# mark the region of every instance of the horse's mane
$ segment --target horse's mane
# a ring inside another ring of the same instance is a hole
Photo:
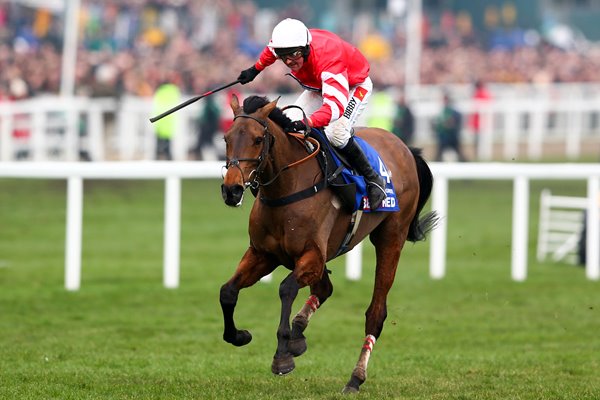
[[[265,96],[260,96],[254,95],[246,98],[243,102],[243,111],[247,114],[251,114],[255,112],[270,102]],[[269,115],[270,119],[284,129],[291,124],[291,120],[280,108],[276,107]]]

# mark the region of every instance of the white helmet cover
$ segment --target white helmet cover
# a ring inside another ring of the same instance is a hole
[[[295,19],[287,18],[278,23],[273,30],[271,39],[268,46],[274,49],[277,48],[282,48],[305,47],[311,43],[312,37],[307,27],[300,21]]]

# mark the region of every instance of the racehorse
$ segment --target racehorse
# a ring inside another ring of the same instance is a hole
[[[351,224],[355,226],[346,250],[355,246],[368,235],[376,250],[376,274],[371,303],[366,312],[365,339],[358,361],[343,392],[348,393],[357,392],[366,378],[368,361],[376,340],[381,334],[387,313],[386,299],[394,280],[397,266],[405,241],[423,241],[427,232],[434,227],[437,218],[432,211],[420,219],[420,213],[431,192],[433,180],[431,171],[417,149],[409,149],[399,138],[384,130],[376,128],[356,128],[356,134],[376,149],[385,164],[399,203],[399,212],[364,212],[359,219],[340,204],[338,197],[324,182],[326,178],[315,156],[319,151],[318,143],[302,134],[286,133],[282,127],[291,122],[275,100],[270,102],[264,97],[253,96],[246,99],[242,108],[237,97],[233,96],[230,103],[234,116],[233,126],[223,135],[226,145],[226,168],[221,189],[224,202],[229,206],[241,206],[245,189],[250,188],[256,196],[249,218],[250,244],[232,277],[221,287],[220,299],[224,320],[223,340],[236,346],[246,345],[253,339],[249,331],[237,329],[234,320],[234,311],[240,290],[252,285],[281,265],[292,271],[280,284],[281,316],[277,332],[277,347],[272,363],[272,372],[277,375],[287,374],[295,368],[294,358],[303,354],[307,347],[304,332],[311,317],[332,293],[333,289],[325,263],[337,256]],[[310,286],[310,296],[290,324],[291,308],[300,288]]]

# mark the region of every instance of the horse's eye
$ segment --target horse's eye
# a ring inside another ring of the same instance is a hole
[[[265,139],[261,136],[262,137],[256,137],[254,140],[254,144],[257,145],[261,144],[264,140]]]

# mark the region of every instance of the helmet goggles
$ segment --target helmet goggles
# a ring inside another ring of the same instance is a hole
[[[300,57],[304,56],[304,48],[300,47],[292,47],[290,48],[274,48],[273,50],[277,56],[279,58],[284,62],[289,59],[295,60],[300,58]]]

